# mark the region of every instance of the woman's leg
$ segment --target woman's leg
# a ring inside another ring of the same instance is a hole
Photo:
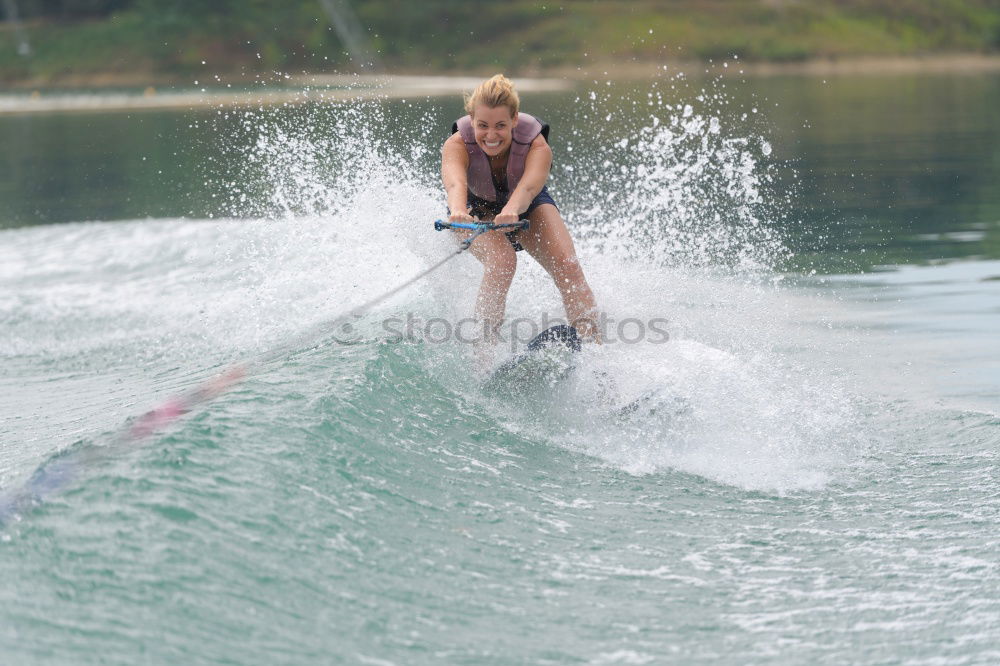
[[[600,332],[597,325],[597,310],[596,301],[577,258],[572,239],[557,208],[551,204],[541,204],[530,213],[530,228],[517,234],[519,242],[543,267],[551,276],[560,292],[568,321],[575,327],[583,338],[600,341]]]
[[[477,362],[481,370],[487,370],[492,365],[493,353],[498,330],[504,319],[507,295],[516,270],[517,259],[514,249],[505,235],[500,231],[490,231],[479,236],[470,247],[470,252],[483,264],[484,272],[476,302],[475,311],[478,326],[483,335],[476,348]],[[464,238],[473,232],[463,232],[459,238]]]

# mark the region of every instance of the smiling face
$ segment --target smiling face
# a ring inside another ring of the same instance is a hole
[[[506,106],[500,106],[493,108],[483,105],[477,105],[474,110],[472,118],[476,141],[479,146],[488,156],[493,157],[503,155],[510,147],[512,140],[512,131],[517,122],[513,116],[510,108]]]

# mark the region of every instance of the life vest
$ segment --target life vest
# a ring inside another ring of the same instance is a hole
[[[453,123],[452,132],[460,132],[469,156],[469,167],[467,175],[468,189],[476,196],[489,201],[497,201],[500,196],[494,183],[488,156],[481,149],[475,139],[475,132],[470,115],[466,115]],[[518,114],[518,121],[513,130],[507,165],[507,194],[513,192],[524,173],[526,158],[533,140],[540,134],[547,140],[550,126],[531,115],[522,112]]]

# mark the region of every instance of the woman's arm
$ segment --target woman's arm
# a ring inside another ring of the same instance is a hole
[[[533,141],[526,157],[524,173],[501,213],[497,215],[494,221],[498,223],[507,223],[516,222],[527,209],[544,186],[548,178],[552,160],[552,154],[551,149],[543,136],[539,134]]]
[[[467,175],[469,164],[469,157],[460,133],[454,133],[444,144],[442,150],[442,159],[441,176],[446,193],[449,211],[449,222],[469,222],[474,219],[468,214],[467,207],[468,202],[467,195],[468,188],[467,181]]]

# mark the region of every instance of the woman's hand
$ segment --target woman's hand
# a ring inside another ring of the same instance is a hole
[[[512,210],[505,207],[500,213],[496,215],[493,221],[496,224],[507,224],[519,222],[520,216],[516,209]]]
[[[449,222],[464,222],[469,223],[477,221],[472,215],[465,211],[458,210],[450,213],[449,218]]]

